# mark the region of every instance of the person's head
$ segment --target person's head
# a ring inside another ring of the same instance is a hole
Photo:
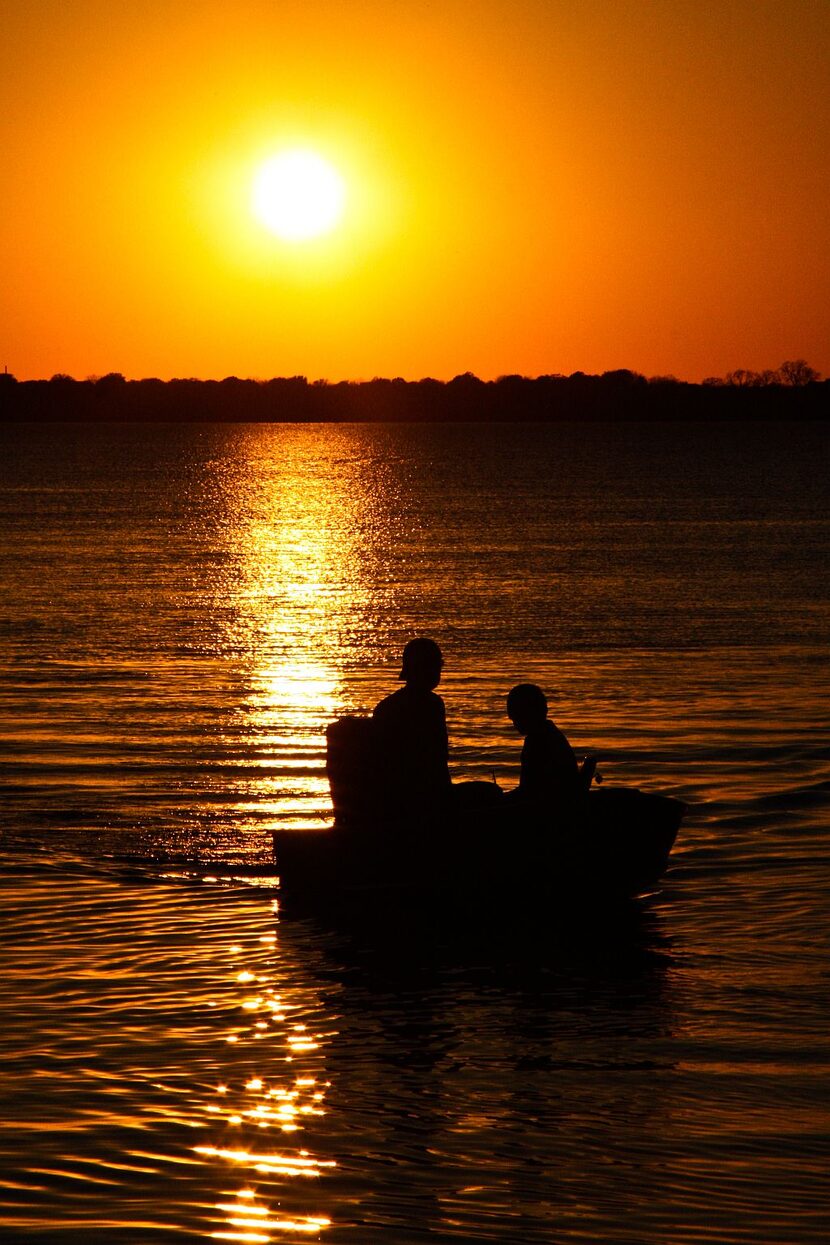
[[[540,725],[545,721],[548,711],[547,699],[539,686],[534,684],[527,683],[514,686],[507,696],[507,714],[519,732],[525,736],[533,727]]]
[[[409,685],[428,690],[434,689],[440,681],[443,664],[443,658],[439,646],[431,639],[420,637],[407,642],[403,652],[402,667],[398,677]]]

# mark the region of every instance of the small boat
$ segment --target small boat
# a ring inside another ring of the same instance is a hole
[[[415,820],[390,816],[378,808],[373,720],[349,716],[331,724],[327,731],[327,769],[335,817],[333,826],[322,830],[279,830],[273,838],[282,894],[293,899],[353,897],[370,903],[382,893],[388,898],[406,895],[426,898],[523,904],[541,897],[563,902],[632,897],[652,889],[664,873],[687,805],[674,798],[624,787],[589,790],[594,767],[590,761],[584,768],[586,790],[577,825],[564,836],[506,814],[495,796],[493,784],[461,784],[456,790],[460,798],[439,816]]]

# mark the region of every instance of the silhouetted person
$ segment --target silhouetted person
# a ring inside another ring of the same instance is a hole
[[[518,731],[525,737],[521,755],[520,785],[506,795],[510,809],[558,826],[567,824],[575,812],[585,787],[576,757],[567,739],[548,716],[548,704],[542,689],[534,684],[519,684],[510,691],[507,698],[507,713]]]
[[[400,676],[406,685],[379,702],[373,713],[377,734],[383,801],[387,811],[407,819],[442,810],[449,800],[451,786],[448,768],[448,740],[444,702],[434,691],[440,680],[443,660],[439,646],[429,638],[417,638],[405,645]]]

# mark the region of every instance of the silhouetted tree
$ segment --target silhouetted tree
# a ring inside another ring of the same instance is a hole
[[[485,384],[474,373],[467,371],[454,377],[449,383],[450,386],[457,387],[476,388]]]
[[[643,385],[646,383],[646,379],[642,374],[626,369],[617,369],[602,373],[601,380],[604,382],[622,387],[629,387]]]
[[[782,383],[791,386],[803,386],[820,379],[820,373],[808,365],[804,359],[786,361],[781,364],[778,370]]]
[[[725,379],[725,384],[740,388],[750,386],[753,381],[754,373],[745,369],[737,369],[727,373]]]

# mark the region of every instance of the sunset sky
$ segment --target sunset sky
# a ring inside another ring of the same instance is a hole
[[[0,0],[2,153],[0,363],[20,378],[123,372],[127,377],[305,375],[330,378],[492,376],[627,368],[693,380],[739,367],[762,369],[797,356],[830,373],[830,5],[824,0],[499,0],[288,2],[261,0]],[[324,161],[342,181],[342,214],[322,236],[285,240],[252,209],[253,183],[267,159],[298,147]]]

